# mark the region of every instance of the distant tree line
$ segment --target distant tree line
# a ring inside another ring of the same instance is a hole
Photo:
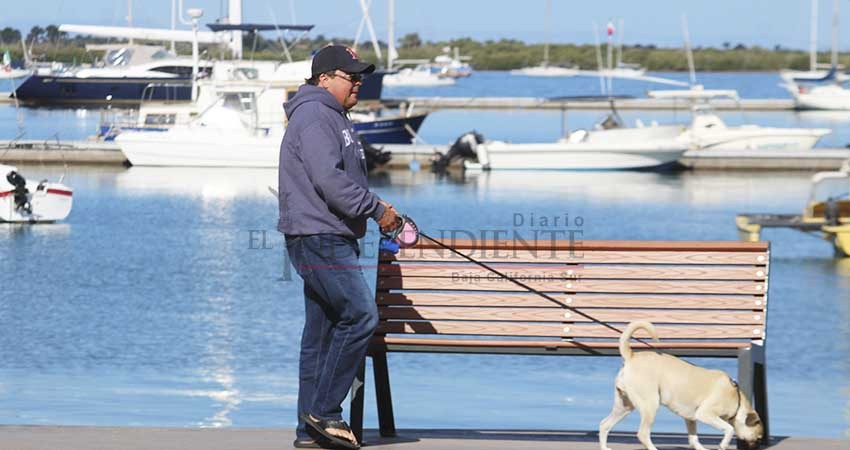
[[[425,41],[416,33],[408,33],[397,41],[400,57],[404,59],[431,59],[443,52],[444,47],[458,48],[461,55],[472,57],[470,62],[476,70],[506,70],[539,64],[543,57],[543,44],[530,44],[514,39],[476,41],[471,38],[463,38],[444,41]],[[770,71],[782,69],[807,69],[809,64],[808,52],[775,46],[771,49],[737,43],[724,42],[722,48],[698,47],[693,49],[696,69],[702,71]],[[22,59],[23,48],[20,43],[23,37],[34,61],[94,62],[98,56],[85,51],[85,44],[119,43],[123,40],[77,35],[72,37],[58,29],[57,25],[33,26],[25,36],[17,29],[6,27],[0,30],[0,45],[11,53],[14,59]],[[681,48],[660,48],[653,45],[634,44],[623,46],[623,61],[639,64],[651,71],[688,71],[685,54]],[[550,65],[578,65],[586,69],[597,68],[596,48],[592,45],[552,44],[550,48]],[[247,31],[243,37],[244,53],[258,59],[283,60],[283,43],[274,32],[256,34]],[[321,34],[311,38],[307,37],[297,42],[290,50],[294,59],[303,59],[329,42],[352,45],[352,39],[326,37]],[[361,41],[358,51],[363,58],[374,61],[376,57],[370,43]],[[207,58],[224,56],[224,49],[201,45]],[[191,54],[190,43],[179,43],[176,50],[181,54]],[[850,54],[840,54],[840,62],[850,68]],[[382,53],[386,59],[386,43],[381,40]],[[829,60],[828,53],[819,54],[821,61]]]

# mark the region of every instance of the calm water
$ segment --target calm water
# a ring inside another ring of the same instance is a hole
[[[66,179],[76,190],[74,211],[66,222],[55,226],[0,226],[0,243],[4,265],[0,278],[5,294],[0,301],[0,423],[174,426],[292,427],[295,411],[297,351],[302,317],[301,282],[287,279],[281,238],[274,231],[277,206],[265,187],[275,183],[275,171],[179,169],[71,169]],[[808,176],[771,174],[513,173],[438,179],[427,173],[398,172],[371,180],[376,191],[416,218],[424,230],[435,233],[442,229],[514,229],[531,232],[529,224],[514,228],[514,214],[583,216],[586,239],[735,239],[734,214],[739,211],[799,211],[806,197]],[[833,259],[831,246],[818,239],[782,230],[766,234],[773,242],[768,358],[769,396],[774,432],[781,435],[848,436],[850,405],[850,260]],[[399,427],[539,428],[545,416],[545,428],[593,429],[610,408],[612,382],[619,365],[618,358],[562,358],[392,354],[389,358]],[[681,420],[667,413],[658,420],[657,430],[682,431]],[[374,236],[367,237],[364,264],[374,265]],[[701,363],[736,373],[735,361],[707,361]],[[58,169],[30,167],[27,174],[53,177]],[[636,429],[636,418],[630,418],[620,429]],[[371,402],[366,425],[376,426]],[[260,239],[266,230],[265,250]]]
[[[4,287],[0,305],[0,424],[293,427],[295,414],[297,350],[303,316],[300,281],[287,273],[281,237],[275,232],[276,204],[266,188],[277,183],[274,170],[74,168],[69,169],[65,181],[75,188],[75,208],[65,223],[41,226],[0,226],[0,286]],[[704,173],[499,173],[442,178],[404,171],[373,177],[373,189],[415,218],[424,231],[502,229],[532,232],[529,224],[514,228],[514,216],[582,216],[585,239],[735,239],[734,214],[741,211],[800,212],[807,197],[810,174]],[[831,245],[814,237],[780,229],[766,233],[773,249],[768,351],[769,401],[774,434],[850,437],[850,260],[833,259]],[[610,409],[612,383],[620,362],[617,358],[562,358],[392,354],[389,361],[399,427],[548,428],[594,429]],[[430,115],[421,131],[428,142],[446,143],[473,127],[493,139],[542,142],[560,136],[564,120],[560,113],[533,111],[441,111]],[[21,127],[30,138],[80,139],[94,132],[100,113],[96,110],[28,109],[0,106],[0,139],[12,139]],[[574,81],[528,83],[502,73],[482,73],[462,82],[460,94],[437,90],[413,95],[504,95],[573,95],[554,88]],[[850,142],[850,115],[779,113],[723,114],[730,123],[754,122],[767,125],[835,127],[821,145],[835,148]],[[699,76],[708,87],[739,87],[744,97],[780,97],[773,74],[706,74]],[[626,121],[687,121],[686,113],[626,113]],[[590,127],[599,117],[599,112],[570,112],[565,119],[570,129]],[[656,430],[684,432],[680,419],[666,412],[658,420]],[[61,168],[21,167],[29,178],[58,177]],[[364,265],[374,265],[374,227],[365,242]],[[737,375],[735,361],[696,361]],[[367,426],[377,426],[371,396],[367,401]],[[617,429],[636,430],[637,416],[625,420]]]

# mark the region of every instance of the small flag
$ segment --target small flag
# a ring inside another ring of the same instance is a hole
[[[607,34],[608,36],[612,36],[614,34],[615,30],[613,23],[614,22],[609,21],[607,25]]]

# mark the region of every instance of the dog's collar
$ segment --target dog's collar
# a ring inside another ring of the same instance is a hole
[[[736,391],[737,402],[735,411],[733,414],[729,419],[730,420],[734,420],[734,419],[737,415],[740,409],[741,403],[741,396],[743,395],[741,391],[740,387],[737,382],[730,377],[730,381],[733,385],[735,387]]]

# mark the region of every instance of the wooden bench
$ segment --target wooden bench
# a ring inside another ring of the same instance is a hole
[[[395,254],[380,253],[377,273],[376,296],[381,321],[368,353],[373,361],[380,435],[395,436],[387,357],[387,352],[538,355],[589,355],[618,356],[618,333],[569,309],[567,305],[621,331],[633,320],[648,320],[655,324],[661,340],[651,346],[676,356],[738,358],[738,382],[743,392],[751,398],[764,424],[767,443],[768,431],[765,355],[769,252],[769,243],[715,242],[583,241],[570,245],[570,241],[457,241],[444,243],[556,299],[559,304],[525,289],[423,238],[417,246]],[[362,439],[364,363],[352,391],[351,426]],[[645,344],[633,342],[633,349],[647,348]]]

